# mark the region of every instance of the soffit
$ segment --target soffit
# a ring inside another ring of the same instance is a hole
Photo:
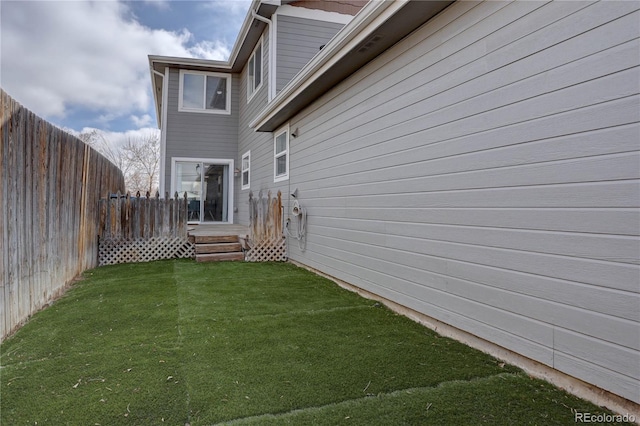
[[[332,54],[340,60],[334,62],[332,66],[320,74],[316,74],[311,81],[304,78],[306,73],[311,77],[313,65],[313,60],[286,86],[272,102],[276,106],[268,107],[251,125],[258,131],[271,132],[278,128],[293,116],[340,82],[419,27],[452,3],[454,1],[409,1],[400,9],[382,23],[374,27],[368,26],[366,36],[362,42],[349,49],[342,49]],[[339,33],[329,44],[340,42]],[[327,45],[323,50],[331,47]]]

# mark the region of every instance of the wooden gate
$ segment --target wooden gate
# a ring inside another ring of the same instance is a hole
[[[286,242],[283,232],[283,217],[281,193],[279,190],[276,197],[273,198],[270,190],[265,198],[261,190],[256,199],[251,191],[249,195],[250,216],[249,239],[248,243],[251,248],[246,252],[245,259],[252,262],[267,261],[287,261]]]

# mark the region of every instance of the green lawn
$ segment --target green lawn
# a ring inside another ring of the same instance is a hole
[[[406,424],[574,424],[574,412],[602,413],[606,411],[567,394],[485,354],[437,334],[375,303],[342,289],[330,281],[289,264],[197,263],[190,261],[165,261],[104,267],[90,271],[62,299],[40,313],[2,345],[0,363],[1,425],[141,425],[278,424],[377,425]]]

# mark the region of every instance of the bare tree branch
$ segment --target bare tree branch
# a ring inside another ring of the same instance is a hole
[[[133,194],[139,191],[143,194],[147,192],[154,194],[158,189],[158,182],[160,158],[160,139],[158,134],[151,134],[128,139],[124,145],[117,146],[106,139],[103,133],[95,128],[88,132],[80,133],[79,138],[102,154],[122,170],[125,177],[126,190]]]
[[[125,157],[129,164],[135,165],[135,169],[131,176],[131,181],[132,187],[136,186],[135,190],[137,191],[154,193],[158,187],[158,178],[160,158],[160,143],[158,134],[150,134],[150,135],[139,137],[134,139],[129,138],[122,149]]]

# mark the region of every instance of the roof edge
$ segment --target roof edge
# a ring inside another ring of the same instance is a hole
[[[156,109],[157,123],[160,129],[162,125],[160,115],[162,108],[161,104],[162,100],[158,98],[156,81],[154,77],[154,64],[177,65],[181,65],[186,67],[195,66],[205,68],[211,68],[226,72],[231,72],[237,60],[240,51],[246,39],[254,19],[253,12],[258,12],[262,3],[268,4],[279,5],[282,0],[252,0],[241,27],[238,36],[230,53],[229,58],[225,61],[219,61],[193,58],[177,57],[157,55],[148,55],[149,66],[152,83],[152,92]]]
[[[371,1],[361,9],[359,13],[355,15],[352,21],[348,24],[300,71],[260,113],[248,126],[257,131],[273,131],[280,123],[274,124],[274,119],[288,105],[290,101],[297,97],[325,72],[341,59],[353,48],[371,36],[375,30],[409,2],[409,0],[396,0],[392,1]]]
[[[156,120],[157,126],[160,130],[162,128],[161,115],[161,102],[157,98],[157,90],[156,79],[154,73],[153,63],[151,59],[150,54],[148,58],[149,62],[149,67],[150,75],[152,86],[152,94],[154,102],[156,113]],[[163,79],[164,81],[164,76]]]
[[[194,66],[212,68],[231,69],[230,61],[222,61],[205,59],[181,57],[176,57],[157,55],[148,55],[150,65],[155,64],[153,63],[182,65],[192,67]]]
[[[253,0],[247,11],[245,18],[238,34],[238,36],[231,51],[229,58],[227,61],[231,69],[236,61],[241,48],[244,43],[248,33],[250,29],[254,19],[252,11],[257,13],[263,0]],[[271,2],[265,1],[266,4]]]

